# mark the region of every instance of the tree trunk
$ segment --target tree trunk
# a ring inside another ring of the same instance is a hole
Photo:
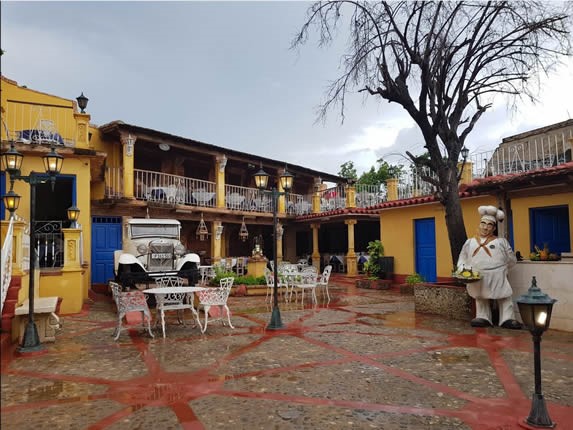
[[[452,259],[452,264],[456,265],[459,255],[464,244],[467,239],[460,200],[456,181],[452,181],[445,196],[445,202],[444,204],[446,213],[445,218],[448,234]]]

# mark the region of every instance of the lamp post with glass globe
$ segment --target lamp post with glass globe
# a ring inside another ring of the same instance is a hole
[[[254,178],[256,186],[261,192],[270,194],[272,207],[273,217],[273,276],[274,280],[273,299],[273,306],[270,323],[267,327],[269,329],[279,329],[283,328],[278,301],[278,261],[277,263],[278,218],[277,214],[278,208],[278,198],[281,196],[286,196],[292,187],[293,181],[293,175],[289,173],[285,167],[284,171],[279,177],[281,188],[285,191],[278,191],[275,185],[271,190],[266,190],[268,180],[270,175],[264,171],[261,164],[260,170],[254,174]]]
[[[21,167],[24,156],[15,149],[14,142],[11,142],[10,149],[2,154],[2,159],[5,170],[10,176],[10,191],[2,197],[6,208],[10,213],[12,218],[18,208],[20,201],[20,196],[13,191],[14,181],[19,180],[24,181],[30,185],[30,229],[29,282],[28,301],[29,299],[28,318],[21,344],[18,351],[22,353],[40,351],[42,348],[39,338],[37,327],[34,320],[35,264],[36,262],[34,225],[36,213],[36,185],[50,181],[52,186],[52,192],[54,189],[56,177],[60,172],[63,164],[63,157],[56,152],[53,146],[48,154],[44,155],[43,158],[45,173],[33,172],[26,176],[21,174]]]
[[[529,330],[532,336],[534,345],[534,376],[535,390],[532,397],[532,403],[529,415],[525,420],[528,425],[541,428],[552,428],[556,425],[551,419],[547,410],[541,387],[541,363],[540,350],[541,336],[549,327],[553,306],[556,300],[543,293],[537,285],[536,277],[533,275],[531,285],[527,294],[520,296],[517,300],[519,311],[524,324]]]

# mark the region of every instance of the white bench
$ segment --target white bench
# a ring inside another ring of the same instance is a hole
[[[58,297],[36,297],[34,300],[34,319],[38,332],[39,337],[41,342],[54,342],[56,332],[60,327],[60,319],[56,314],[56,310],[58,301]],[[15,315],[19,317],[19,341],[21,342],[23,337],[28,318],[29,308],[29,301],[27,298],[21,306],[15,309]]]

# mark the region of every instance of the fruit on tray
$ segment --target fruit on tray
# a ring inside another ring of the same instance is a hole
[[[481,277],[478,271],[470,267],[471,268],[467,268],[466,269],[464,265],[461,269],[453,273],[453,277],[464,280],[477,280],[481,279]]]

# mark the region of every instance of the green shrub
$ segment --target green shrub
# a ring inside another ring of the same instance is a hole
[[[369,260],[364,263],[363,269],[367,274],[369,279],[375,279],[379,278],[382,271],[382,267],[380,264],[380,258],[384,256],[384,248],[380,240],[376,240],[368,242],[367,251],[369,256]]]
[[[425,282],[423,276],[417,273],[414,273],[407,276],[405,281],[408,285],[412,285]]]
[[[216,276],[210,281],[210,284],[215,286],[219,285],[220,279],[228,277],[233,277],[234,281],[233,285],[264,285],[266,284],[264,276],[255,277],[251,275],[239,276],[233,272],[228,272],[223,270],[219,270],[215,269]]]

